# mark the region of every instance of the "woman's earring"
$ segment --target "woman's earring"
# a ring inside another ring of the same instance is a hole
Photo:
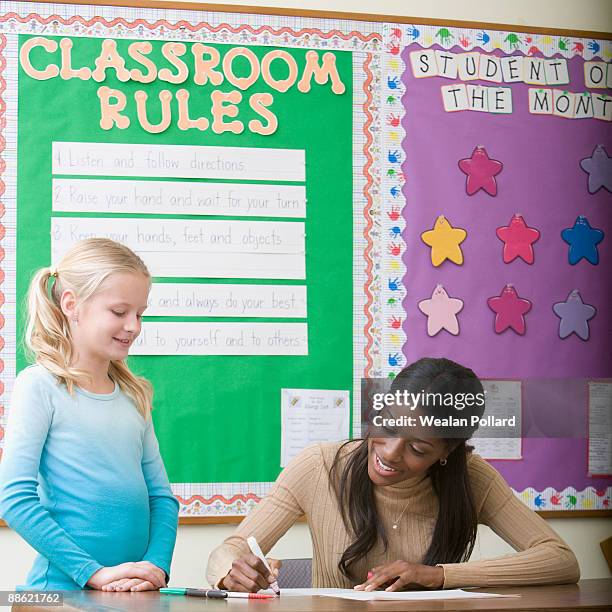
[[[74,317],[72,320],[75,326],[78,326],[78,318]]]
[[[441,466],[446,466],[447,462],[447,459],[445,458],[442,459],[441,458],[439,462]]]

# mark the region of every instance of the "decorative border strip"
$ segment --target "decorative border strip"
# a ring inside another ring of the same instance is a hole
[[[325,20],[330,26],[330,30],[324,31],[317,27],[303,28],[280,25],[276,27],[270,23],[292,22],[301,23],[297,18],[194,11],[187,6],[183,10],[143,9],[124,7],[124,11],[131,12],[139,16],[131,20],[114,16],[117,7],[62,5],[63,15],[57,13],[42,15],[45,10],[59,9],[58,5],[46,4],[37,5],[37,13],[32,13],[32,7],[19,2],[7,2],[7,8],[13,9],[0,16],[0,32],[36,34],[123,38],[132,37],[228,43],[256,44],[266,46],[295,46],[355,51],[360,50],[378,51],[381,44],[381,35],[365,24],[343,20]],[[77,10],[86,12],[96,8],[96,14],[88,18],[71,13]],[[184,19],[185,13],[197,14],[198,23],[192,24]],[[331,26],[346,26],[346,31]],[[256,25],[244,24],[245,19]],[[235,21],[237,25],[232,25],[229,21]],[[160,14],[166,18],[159,19]],[[25,15],[20,14],[20,8]]]
[[[6,114],[7,107],[4,98],[7,84],[4,75],[7,64],[4,52],[7,42],[6,36],[0,34],[0,199],[0,220],[4,217],[6,209],[3,201],[6,190],[6,185],[3,179],[6,168],[6,163],[3,156],[6,147],[5,130],[7,125]],[[0,461],[2,458],[4,434],[5,436],[4,422],[5,404],[5,388],[4,381],[0,379]],[[5,367],[3,350],[6,345],[4,335],[5,320],[4,315],[0,313],[0,354],[2,357],[0,360],[0,375],[4,372]],[[3,240],[6,233],[6,229],[4,223],[0,222],[0,244]],[[5,257],[5,249],[0,245],[0,266],[2,266]],[[4,291],[0,289],[0,310],[6,301]],[[3,267],[0,267],[0,285],[3,285],[5,280],[5,272]]]
[[[380,98],[378,94],[381,88],[382,80],[381,53],[370,55],[368,65],[363,67],[367,78],[363,85],[365,96],[362,112],[366,118],[363,128],[365,138],[364,155],[371,162],[364,165],[364,173],[367,180],[363,189],[364,203],[363,216],[366,222],[363,233],[365,244],[363,256],[367,266],[367,277],[364,285],[367,301],[364,311],[368,324],[360,331],[365,335],[367,347],[364,351],[366,359],[363,372],[365,377],[380,377],[382,373],[382,347],[381,290],[383,255],[381,248],[382,232],[380,221],[382,212],[381,187],[382,148],[381,132],[382,127]]]
[[[610,510],[612,506],[612,486],[605,489],[596,489],[592,486],[579,491],[572,487],[568,487],[560,491],[548,487],[542,491],[538,491],[530,487],[520,492],[515,491],[515,495],[529,507],[533,510],[545,511],[590,510]]]
[[[151,30],[154,28],[162,30],[165,28],[171,32],[175,31],[197,33],[203,30],[213,33],[217,33],[227,30],[235,35],[244,31],[256,36],[266,33],[277,36],[287,34],[297,37],[308,36],[317,36],[323,39],[330,39],[336,37],[346,41],[356,38],[364,42],[379,38],[375,32],[367,35],[357,31],[352,31],[346,34],[337,29],[324,32],[317,28],[303,28],[297,31],[287,27],[276,29],[266,25],[260,27],[256,29],[247,24],[239,27],[233,27],[227,23],[222,23],[217,26],[212,26],[208,23],[202,22],[194,26],[189,22],[182,20],[173,24],[164,19],[158,20],[152,24],[143,19],[137,19],[133,21],[129,21],[121,17],[109,21],[101,17],[87,20],[80,16],[76,15],[66,20],[58,15],[51,15],[45,18],[39,15],[31,14],[26,17],[22,17],[15,13],[8,13],[2,17],[7,21],[14,20],[20,23],[31,23],[32,17],[42,25],[71,26],[78,24],[88,28],[94,25],[101,25],[107,28],[111,29],[121,25],[130,31],[142,26]]]
[[[251,510],[261,501],[261,497],[252,493],[245,494],[237,494],[227,498],[221,495],[214,495],[207,498],[200,495],[192,495],[187,498],[184,498],[177,494],[176,495],[180,505],[179,516],[244,516]]]
[[[373,263],[372,259],[373,249],[372,231],[374,226],[372,217],[373,203],[372,191],[374,182],[374,178],[371,172],[374,162],[371,152],[373,137],[371,130],[373,119],[370,109],[373,101],[372,90],[373,74],[370,68],[372,61],[372,55],[368,54],[363,65],[365,77],[363,84],[363,90],[365,94],[365,100],[362,107],[366,120],[363,126],[363,132],[365,139],[363,150],[366,160],[363,171],[366,181],[362,191],[366,201],[363,212],[366,223],[363,233],[366,244],[364,252],[366,278],[363,287],[366,298],[364,309],[366,320],[363,330],[366,340],[366,344],[364,352],[366,361],[363,373],[364,377],[371,377],[374,364],[371,352],[374,344],[372,333],[374,321],[371,310],[374,302],[374,298],[372,293]]]
[[[265,496],[274,483],[270,482],[244,482],[240,483],[175,483],[171,485],[172,490],[180,504],[179,516],[244,516]]]
[[[373,60],[372,54],[365,52],[353,52],[353,153],[352,157],[353,193],[352,229],[353,235],[353,385],[352,408],[352,437],[361,437],[361,381],[368,366],[373,339],[371,335],[372,321],[370,310],[373,262],[368,251],[368,244],[371,240],[372,228],[364,211],[375,202],[368,203],[367,193],[374,180],[376,150],[373,146],[374,118],[369,109],[368,99],[371,86],[364,85],[366,80],[376,81],[377,75],[369,68]]]
[[[402,187],[406,179],[402,169],[403,155],[402,146],[405,135],[402,125],[404,110],[402,99],[404,88],[401,78],[404,71],[404,64],[400,52],[403,42],[403,30],[390,24],[383,24],[384,56],[382,105],[384,118],[383,144],[386,155],[382,168],[382,188],[383,208],[381,222],[383,239],[382,256],[386,264],[382,306],[384,331],[383,348],[385,358],[383,375],[392,378],[400,371],[404,364],[403,348],[407,340],[402,324],[404,314],[403,301],[406,295],[404,280],[408,271],[401,255],[405,252],[405,242],[403,236],[405,229],[404,211],[406,202]]]
[[[498,49],[509,55],[519,51],[526,55],[551,57],[559,55],[566,58],[571,58],[577,55],[588,61],[597,58],[607,61],[612,60],[612,41],[607,40],[578,38],[537,34],[525,34],[506,31],[459,28],[446,28],[437,26],[397,24],[385,24],[385,41],[388,52],[400,57],[404,46],[415,43],[426,49],[435,44],[447,50],[457,46],[462,52],[479,49],[486,52],[491,52]],[[402,33],[395,39],[387,36],[387,32]]]

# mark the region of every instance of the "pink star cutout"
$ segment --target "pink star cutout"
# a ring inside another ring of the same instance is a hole
[[[528,227],[521,215],[515,214],[507,226],[497,227],[496,234],[499,239],[504,242],[503,253],[503,259],[504,263],[509,263],[518,257],[522,258],[527,264],[533,264],[534,260],[534,255],[533,244],[540,238],[540,233],[537,229]]]
[[[418,303],[419,310],[428,316],[427,331],[429,336],[434,336],[444,328],[453,335],[458,335],[459,331],[459,324],[456,316],[462,309],[464,304],[463,301],[457,298],[450,298],[442,285],[437,285],[432,293],[431,298],[423,300]]]
[[[532,303],[526,299],[520,298],[517,292],[512,285],[506,285],[499,296],[492,297],[488,298],[487,303],[490,309],[496,313],[494,326],[495,332],[499,334],[511,327],[517,333],[521,335],[525,335],[526,325],[524,315],[532,308]]]
[[[472,153],[471,157],[459,160],[458,164],[461,171],[467,175],[466,190],[468,195],[472,195],[482,189],[492,196],[496,196],[497,192],[497,183],[494,177],[502,171],[503,167],[503,163],[497,160],[490,159],[484,146],[477,146]]]

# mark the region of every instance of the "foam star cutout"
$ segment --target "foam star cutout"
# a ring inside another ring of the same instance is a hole
[[[503,168],[503,163],[497,160],[490,159],[485,148],[481,146],[477,146],[472,153],[471,158],[461,159],[458,163],[460,170],[467,175],[466,186],[466,191],[468,195],[472,195],[481,189],[492,196],[496,196],[497,192],[497,184],[495,176],[501,172]]]
[[[437,285],[433,291],[430,298],[423,300],[418,303],[419,310],[428,316],[427,327],[427,332],[429,336],[434,336],[444,329],[453,335],[458,335],[459,331],[459,324],[456,316],[462,309],[464,304],[462,300],[455,298],[450,298],[442,285]]]
[[[467,236],[466,230],[459,228],[454,228],[444,216],[440,214],[437,218],[432,230],[425,231],[421,234],[421,238],[424,243],[431,247],[431,261],[434,267],[438,267],[447,259],[458,265],[463,265],[463,254],[459,244],[464,241]]]
[[[560,338],[564,339],[574,333],[580,338],[585,341],[589,339],[589,328],[588,321],[594,317],[596,313],[596,309],[593,305],[584,304],[578,290],[573,290],[568,296],[565,302],[561,302],[553,304],[553,312],[560,318],[559,333]]]
[[[520,298],[514,287],[510,285],[507,285],[498,296],[488,298],[487,303],[490,309],[496,313],[494,325],[495,332],[499,334],[510,328],[520,335],[524,335],[526,330],[526,325],[524,315],[532,308],[532,303],[526,299]]]
[[[599,229],[591,227],[586,217],[582,216],[578,216],[572,228],[566,228],[561,232],[561,236],[564,241],[569,244],[568,260],[571,265],[575,265],[583,258],[596,266],[599,262],[599,255],[597,245],[604,239],[604,232]]]
[[[527,264],[533,264],[534,260],[534,255],[533,244],[540,238],[540,233],[537,229],[528,227],[521,215],[516,214],[512,218],[508,226],[496,228],[496,234],[499,239],[504,242],[503,253],[503,259],[504,263],[509,263],[518,257],[522,258]]]
[[[580,167],[589,174],[587,186],[589,193],[593,194],[603,187],[607,190],[612,193],[612,158],[608,156],[604,145],[597,145],[594,149],[590,157],[584,158],[580,161]]]

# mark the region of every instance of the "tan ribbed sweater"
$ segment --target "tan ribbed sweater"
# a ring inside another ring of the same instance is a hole
[[[344,577],[338,568],[340,557],[351,541],[344,526],[335,496],[329,485],[329,469],[340,443],[317,444],[301,452],[281,473],[270,492],[244,520],[233,534],[211,553],[207,569],[207,579],[213,587],[230,571],[233,560],[249,553],[246,538],[253,534],[266,554],[300,516],[305,515],[311,533],[313,548],[312,587],[352,588],[355,584]],[[487,525],[518,552],[493,559],[444,565],[444,587],[527,585],[576,582],[579,577],[579,568],[574,554],[546,522],[517,499],[501,475],[478,455],[472,455],[468,461],[468,471],[480,523]],[[379,517],[388,535],[389,544],[386,554],[380,542],[353,568],[364,581],[370,567],[397,560],[420,563],[429,546],[438,512],[438,502],[429,477],[409,479],[395,485],[373,487]],[[392,530],[392,524],[405,507],[398,529]]]

